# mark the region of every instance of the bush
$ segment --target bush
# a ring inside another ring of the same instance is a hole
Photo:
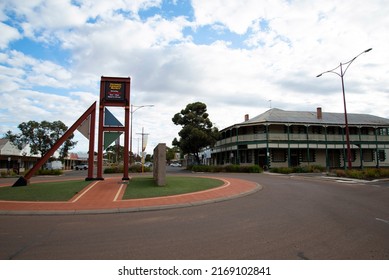
[[[110,166],[112,167],[106,168],[104,170],[104,174],[122,173],[123,173],[123,166]]]
[[[6,171],[1,171],[1,172],[0,176],[4,178],[7,177],[13,177],[19,174],[16,173],[12,170],[8,171],[10,172]]]
[[[133,165],[129,167],[129,172],[132,173],[141,173],[142,171],[142,166],[140,165]],[[144,172],[150,172],[152,168],[144,166],[143,168]]]
[[[189,167],[186,169],[190,170],[194,172],[210,172],[215,173],[220,172],[241,173],[259,173],[263,171],[259,166],[255,165],[246,166],[240,165],[228,165],[224,166],[204,165],[194,165]]]
[[[239,165],[229,165],[225,166],[225,171],[228,172],[233,173],[237,173],[241,171],[239,170],[241,170]]]
[[[381,168],[367,168],[365,169],[361,169],[341,170],[335,170],[335,173],[337,177],[344,177],[358,179],[370,180],[382,178],[389,178],[389,169]]]
[[[275,173],[285,174],[289,174],[294,172],[293,168],[287,167],[275,167],[277,168],[272,168],[271,167],[270,172]]]
[[[123,173],[123,166],[119,165],[120,166],[112,166],[108,168],[104,169],[104,173],[106,174]],[[129,172],[132,173],[141,173],[142,171],[142,166],[140,165],[133,165],[129,167]],[[148,167],[145,167],[144,165],[144,172],[149,172],[152,170]]]
[[[296,173],[318,173],[323,172],[325,171],[325,167],[318,165],[311,165],[307,166],[298,166],[291,168],[293,167],[280,167],[272,168],[271,167],[270,172],[277,173],[285,174]]]
[[[50,170],[44,169],[40,169],[34,174],[37,175],[62,175],[63,173],[63,171],[61,170]]]
[[[365,179],[365,175],[363,171],[361,170],[352,169],[350,170],[346,170],[346,177],[357,179]]]
[[[345,170],[336,170],[335,173],[337,177],[346,177],[346,173]]]
[[[190,166],[189,170],[193,171],[194,172],[211,172],[211,170],[210,166],[204,165],[193,165],[191,166]]]

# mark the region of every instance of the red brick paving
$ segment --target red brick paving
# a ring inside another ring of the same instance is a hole
[[[119,212],[130,211],[139,211],[143,209],[163,208],[188,205],[193,205],[229,199],[251,193],[261,188],[257,183],[239,179],[229,178],[213,177],[223,180],[224,184],[220,187],[192,193],[171,196],[151,198],[122,200],[126,185],[119,177],[115,178],[108,178],[102,181],[92,181],[85,189],[70,200],[66,202],[32,202],[10,201],[0,201],[0,212],[5,213],[21,212],[25,213],[32,212],[37,213],[45,211],[59,212],[64,211],[98,211],[111,210]]]

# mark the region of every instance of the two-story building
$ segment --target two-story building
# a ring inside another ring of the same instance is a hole
[[[254,164],[264,167],[287,167],[311,165],[319,165],[329,168],[339,168],[347,166],[347,147],[345,123],[345,115],[341,113],[332,113],[324,112],[319,107],[315,112],[293,111],[287,111],[274,108],[251,119],[246,114],[244,122],[233,125],[221,130],[221,138],[213,149],[212,154],[212,164]],[[389,167],[389,119],[366,114],[348,114],[348,123],[352,166],[357,168],[368,167]]]

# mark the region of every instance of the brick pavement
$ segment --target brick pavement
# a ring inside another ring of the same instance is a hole
[[[171,208],[186,207],[222,201],[248,195],[261,189],[261,186],[254,182],[233,178],[211,177],[225,181],[223,185],[219,187],[203,191],[185,194],[162,197],[138,199],[122,199],[126,186],[126,182],[124,182],[118,177],[111,177],[101,181],[93,181],[79,193],[70,200],[65,202],[33,202],[11,201],[0,201],[0,214],[44,214],[48,215],[63,214],[89,214],[130,212],[166,209]]]

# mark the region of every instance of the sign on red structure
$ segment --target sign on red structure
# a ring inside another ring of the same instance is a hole
[[[126,84],[121,82],[116,82],[106,81],[105,84],[105,100],[108,101],[121,101],[121,102],[125,100],[125,92]]]
[[[129,146],[130,100],[130,88],[131,78],[115,77],[106,77],[102,76],[100,86],[100,95],[99,118],[98,146],[97,171],[97,179],[103,180],[103,161],[104,139],[104,132],[124,132],[123,173],[123,180],[129,180],[128,174],[129,156]],[[104,123],[105,108],[110,106],[115,107],[123,107],[125,116],[124,115],[125,122],[125,126],[111,126],[113,125],[105,126]]]

